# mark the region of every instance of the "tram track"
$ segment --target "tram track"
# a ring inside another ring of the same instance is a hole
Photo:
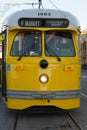
[[[13,130],[16,130],[16,128],[18,120],[18,113],[17,113],[14,123]]]
[[[82,126],[80,126],[80,125],[72,114],[72,113],[69,112],[67,113],[72,120],[78,128],[79,130],[83,130]]]
[[[55,109],[53,110],[48,109],[47,111],[42,110],[34,111],[36,110],[27,111],[29,110],[25,111],[18,111],[14,122],[14,126],[12,130],[83,130],[83,129],[74,117],[72,113],[67,111],[61,110],[56,110],[55,112]]]
[[[87,98],[87,94],[86,96],[83,92],[81,92],[81,96],[85,97],[86,98]]]

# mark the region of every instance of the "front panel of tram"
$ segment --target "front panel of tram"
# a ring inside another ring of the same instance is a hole
[[[25,101],[26,99],[30,101],[31,100],[35,100],[34,104],[32,103],[28,103],[24,106],[20,106],[22,107],[19,109],[25,108],[29,106],[36,105],[53,105],[64,108],[71,108],[76,106],[77,107],[79,103],[78,97],[79,93],[79,81],[78,83],[79,77],[79,66],[74,64],[76,63],[74,62],[78,62],[76,55],[75,47],[72,36],[72,33],[68,31],[55,31],[53,30],[47,31],[27,30],[18,31],[16,30],[13,34],[9,32],[9,36],[12,35],[11,39],[7,39],[10,44],[9,48],[8,46],[8,51],[10,51],[10,55],[8,56],[7,71],[7,76],[8,74],[7,81],[7,97],[10,99],[21,99]],[[64,100],[62,99],[72,99],[69,101],[72,101],[72,106],[71,104],[66,106],[64,106]],[[76,97],[77,99],[77,104],[74,103],[75,99]],[[11,106],[10,102],[8,106],[15,107],[14,105]],[[46,102],[43,101],[44,99]],[[42,102],[37,102],[40,101]]]

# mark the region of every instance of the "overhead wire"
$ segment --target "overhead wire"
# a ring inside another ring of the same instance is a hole
[[[54,4],[51,0],[47,0],[60,12],[66,19],[66,15]],[[70,21],[73,26],[76,27],[72,21]]]

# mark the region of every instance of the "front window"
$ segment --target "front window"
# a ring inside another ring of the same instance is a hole
[[[72,56],[70,57],[75,56],[75,50],[73,42],[71,33],[70,32],[66,32],[52,31],[49,31],[45,32],[45,55],[48,56],[63,56],[67,57]]]
[[[14,56],[22,56],[20,55],[27,56],[40,56],[41,54],[41,32],[39,31],[25,31],[18,33],[15,37],[13,43],[11,51],[11,55]]]

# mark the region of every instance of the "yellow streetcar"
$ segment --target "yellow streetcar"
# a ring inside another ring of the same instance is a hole
[[[2,28],[3,42],[2,66],[2,94],[5,99],[8,108],[15,109],[24,109],[33,106],[55,106],[63,109],[67,109],[76,108],[80,106],[80,68],[79,45],[79,33],[80,35],[79,27],[79,23],[75,16],[68,12],[64,11],[48,9],[24,9],[18,10],[10,14],[4,19]]]

